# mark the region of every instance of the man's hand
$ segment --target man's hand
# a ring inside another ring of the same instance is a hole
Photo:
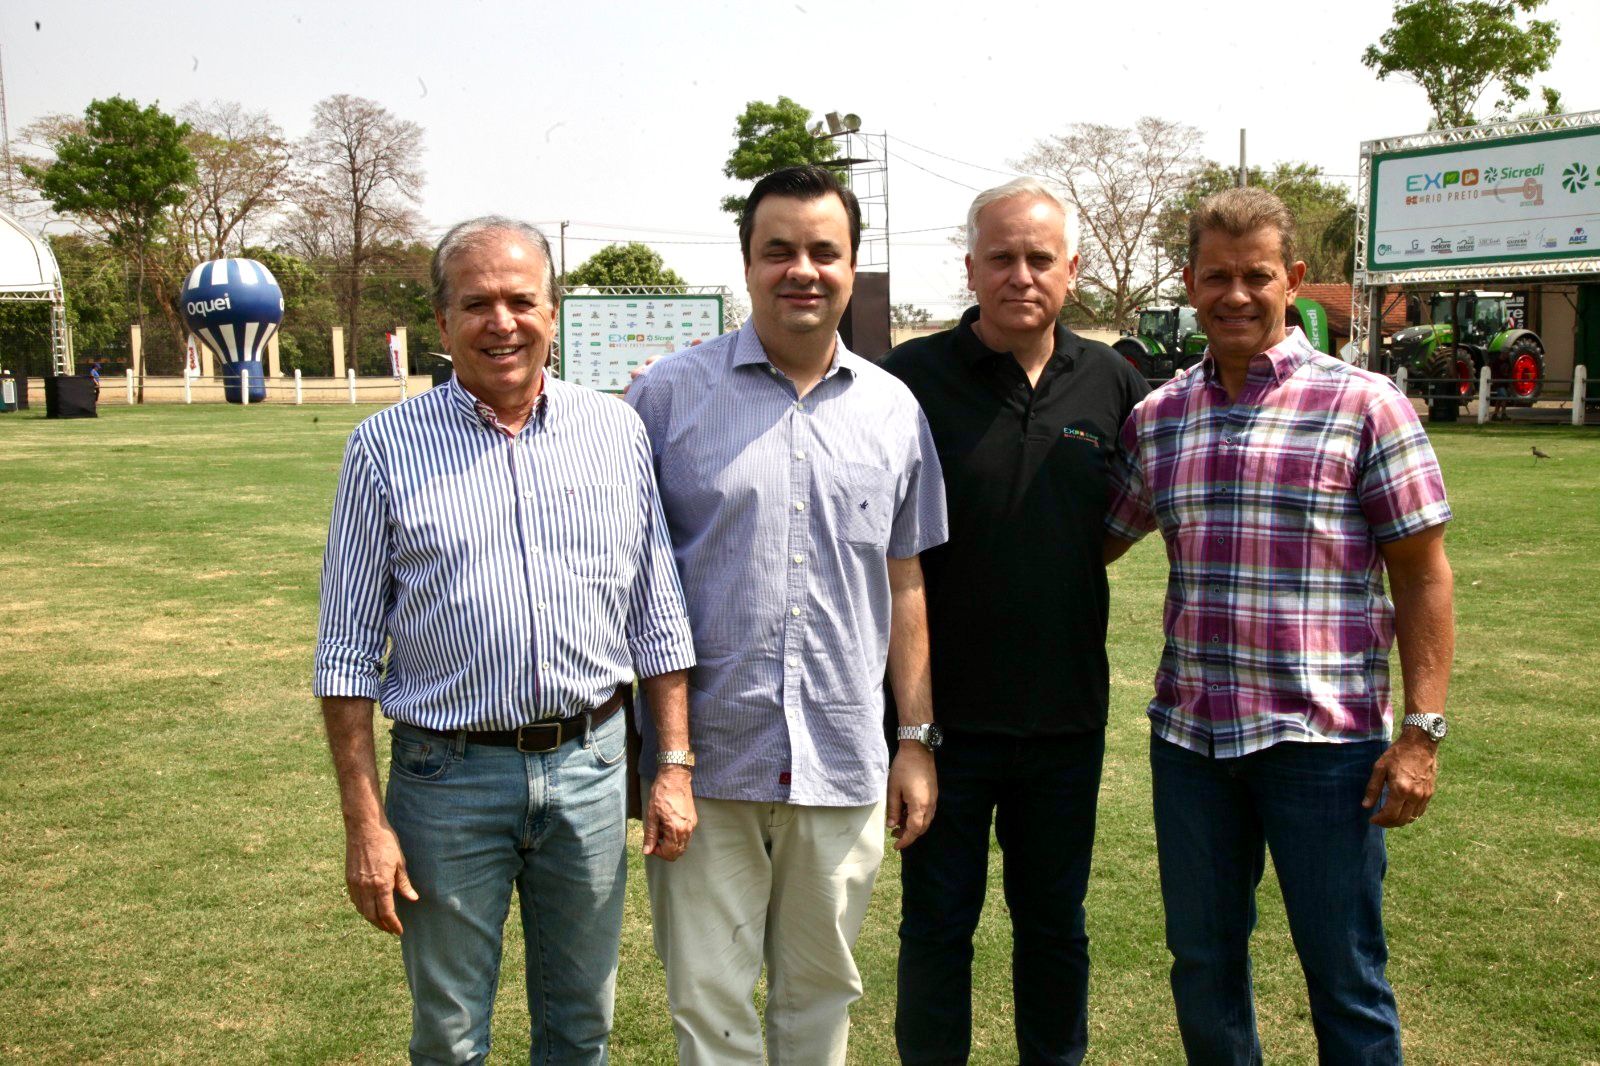
[[[1436,742],[1414,727],[1407,727],[1375,764],[1362,804],[1367,809],[1375,807],[1386,786],[1388,791],[1382,806],[1370,819],[1371,823],[1386,828],[1396,828],[1410,824],[1423,815],[1434,792],[1437,773]]]
[[[937,799],[937,779],[933,754],[918,741],[901,741],[890,770],[886,808],[886,822],[895,840],[894,849],[903,851],[925,832],[934,816]]]
[[[414,903],[419,898],[407,875],[404,858],[397,837],[385,821],[369,828],[347,830],[346,880],[348,893],[357,910],[378,929],[398,936],[404,931],[395,909],[394,898],[396,892]]]
[[[692,787],[692,774],[688,768],[680,765],[665,765],[658,768],[644,816],[643,853],[673,862],[685,852],[697,823]]]

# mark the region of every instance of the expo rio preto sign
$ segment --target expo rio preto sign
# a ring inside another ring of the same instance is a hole
[[[1591,127],[1540,132],[1391,152],[1374,152],[1372,160],[1367,270],[1381,272],[1498,263],[1519,263],[1600,257],[1600,128]]]

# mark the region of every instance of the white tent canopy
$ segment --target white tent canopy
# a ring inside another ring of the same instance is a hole
[[[63,285],[59,266],[48,244],[35,236],[9,215],[0,211],[0,300],[44,303],[50,307],[52,367],[56,374],[71,374],[73,369],[66,326]]]

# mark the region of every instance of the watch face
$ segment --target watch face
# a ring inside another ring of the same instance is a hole
[[[931,750],[936,750],[943,744],[943,733],[939,726],[935,724],[929,724],[926,728],[926,738],[925,742]]]
[[[1446,734],[1448,729],[1446,719],[1442,716],[1435,716],[1430,720],[1428,731],[1433,738],[1437,740],[1443,738]]]

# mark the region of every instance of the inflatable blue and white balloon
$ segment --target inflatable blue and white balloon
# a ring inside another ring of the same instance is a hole
[[[187,277],[182,292],[182,306],[187,323],[194,334],[214,352],[223,364],[225,398],[232,403],[242,403],[242,388],[248,388],[251,403],[265,400],[265,385],[261,359],[283,316],[284,302],[282,292],[271,272],[258,261],[244,258],[224,258],[200,263]]]

